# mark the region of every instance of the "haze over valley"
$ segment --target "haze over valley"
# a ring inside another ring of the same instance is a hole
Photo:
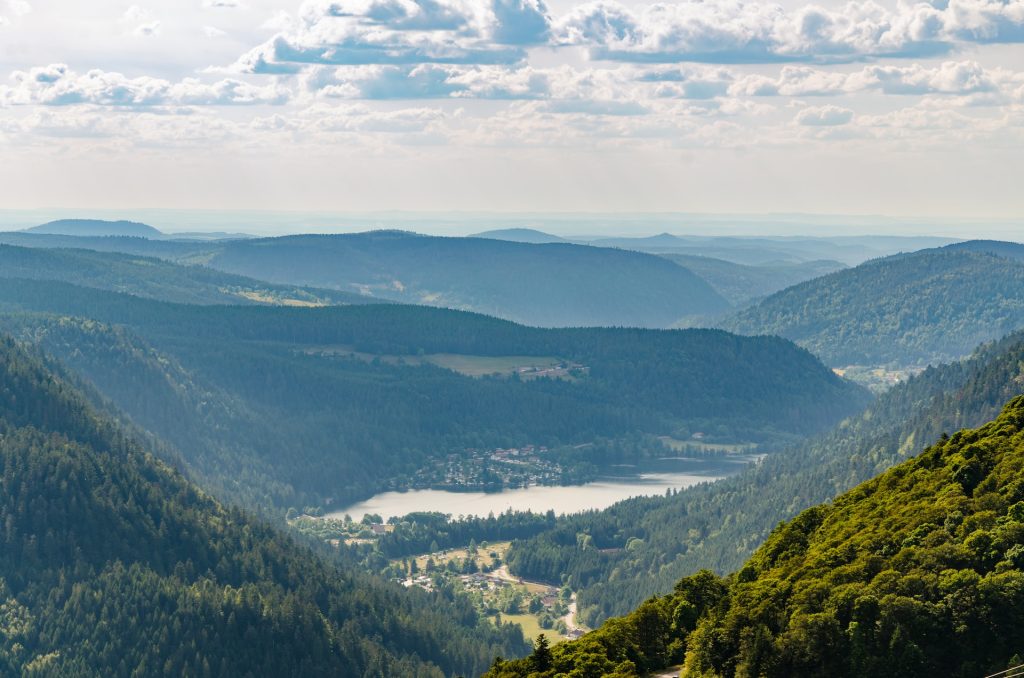
[[[195,0],[0,1],[0,678],[1015,678],[1024,674],[1024,145],[1024,0],[821,0]]]

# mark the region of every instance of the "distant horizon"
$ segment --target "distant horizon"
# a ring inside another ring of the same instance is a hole
[[[352,233],[393,229],[440,236],[467,236],[493,230],[530,229],[561,237],[581,239],[650,237],[666,233],[686,237],[893,237],[953,239],[997,239],[1019,241],[1024,219],[981,217],[943,217],[795,212],[707,212],[553,211],[399,210],[341,211],[197,209],[142,208],[136,209],[41,208],[33,209],[0,209],[0,231],[18,231],[61,219],[127,220],[151,225],[169,236],[182,233],[229,233],[264,237],[321,233]]]

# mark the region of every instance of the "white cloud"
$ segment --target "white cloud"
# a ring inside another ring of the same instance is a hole
[[[203,34],[208,38],[217,38],[226,35],[226,32],[223,30],[214,26],[207,25],[203,27]]]
[[[134,107],[261,104],[274,105],[286,103],[290,98],[290,92],[275,85],[257,86],[236,80],[227,79],[209,84],[190,78],[175,82],[146,76],[130,78],[119,73],[94,70],[79,75],[63,64],[53,64],[48,66],[12,73],[13,86],[0,86],[0,105],[70,106],[83,104],[129,108]]]
[[[353,65],[474,64],[510,64],[523,61],[526,56],[525,47],[548,42],[550,22],[543,0],[499,0],[468,2],[457,0],[309,0],[301,6],[297,21],[278,15],[274,23],[287,25],[270,39],[241,57],[234,66],[236,70],[253,73],[288,73],[313,65]]]
[[[899,5],[895,10],[888,10],[870,0],[856,1],[831,9],[809,4],[790,12],[775,4],[734,0],[685,0],[647,5],[635,12],[611,0],[600,0],[577,6],[556,23],[555,34],[559,44],[585,46],[593,59],[639,62],[767,63],[793,61],[844,62],[876,57],[904,58],[933,56],[953,51],[961,42],[1024,42],[1024,0],[949,0],[944,8],[923,3]]]
[[[150,11],[137,5],[131,5],[122,15],[120,21],[122,25],[127,27],[128,32],[137,37],[152,37],[160,35],[162,28],[162,23],[154,17]]]
[[[853,118],[853,110],[831,105],[817,107],[810,107],[802,110],[795,116],[795,121],[798,125],[809,126],[835,126],[844,125],[850,122]]]
[[[24,16],[32,12],[32,6],[25,0],[7,0],[7,5],[11,13],[15,16]]]

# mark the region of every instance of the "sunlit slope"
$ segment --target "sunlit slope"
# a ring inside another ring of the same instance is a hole
[[[646,671],[684,662],[683,676],[983,676],[1019,662],[1024,642],[1024,397],[1017,397],[988,425],[946,436],[914,458],[778,527],[741,570],[722,580],[705,571],[679,581],[672,595],[650,600],[626,618],[611,621],[580,641],[557,646],[542,675],[609,675],[641,675]],[[527,660],[493,667],[489,677],[524,676],[540,666]]]
[[[1024,263],[988,242],[972,249],[965,244],[875,260],[785,289],[722,323],[723,328],[746,334],[774,334],[794,340],[833,366],[898,364],[913,365],[955,359],[968,354],[980,343],[1000,337],[1024,325]]]

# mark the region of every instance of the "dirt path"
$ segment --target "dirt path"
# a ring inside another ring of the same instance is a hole
[[[563,617],[568,633],[566,634],[571,637],[577,632],[581,633],[584,631],[576,624],[577,606],[577,597],[574,591],[570,600],[567,614]]]
[[[569,602],[567,614],[562,618],[566,625],[567,630],[570,637],[576,632],[585,633],[586,629],[577,624],[576,616],[578,607],[576,593],[574,592]],[[490,574],[498,578],[512,583],[525,585],[530,584],[540,586],[551,586],[540,582],[533,582],[521,579],[510,574],[506,564],[492,571]]]

